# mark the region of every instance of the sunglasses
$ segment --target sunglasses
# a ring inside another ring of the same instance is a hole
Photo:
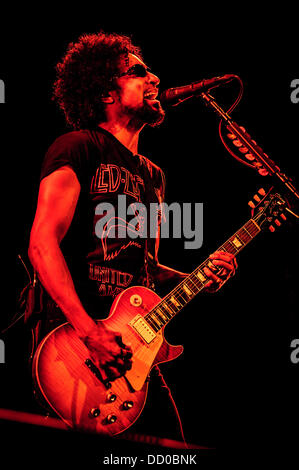
[[[135,64],[127,70],[127,71],[120,74],[115,75],[114,78],[119,78],[125,76],[131,76],[142,77],[142,78],[146,77],[147,74],[150,69],[141,64]]]

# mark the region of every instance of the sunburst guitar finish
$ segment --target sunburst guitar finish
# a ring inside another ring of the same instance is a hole
[[[148,387],[147,379],[152,367],[156,364],[172,360],[179,356],[183,350],[183,346],[172,346],[164,338],[164,327],[155,333],[150,326],[145,328],[146,322],[143,317],[162,299],[155,293],[145,287],[137,286],[128,289],[121,293],[115,300],[111,308],[111,313],[107,319],[97,321],[104,322],[106,327],[121,334],[124,344],[130,344],[133,353],[132,360],[132,368],[122,377],[110,382],[106,382],[102,379],[100,370],[96,368],[92,362],[89,351],[70,324],[66,323],[58,327],[47,335],[40,344],[36,352],[33,363],[33,376],[36,387],[48,404],[63,420],[70,427],[82,430],[110,435],[118,434],[130,427],[140,415],[145,404]]]

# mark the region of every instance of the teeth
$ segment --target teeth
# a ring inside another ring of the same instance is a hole
[[[148,93],[145,93],[144,96],[146,98],[150,98],[155,99],[156,95],[156,93],[152,92]]]

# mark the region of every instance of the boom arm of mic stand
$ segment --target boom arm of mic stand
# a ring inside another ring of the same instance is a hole
[[[203,99],[207,105],[211,106],[216,112],[229,126],[231,130],[238,138],[250,151],[255,157],[271,175],[275,175],[299,201],[299,193],[292,183],[290,179],[285,174],[281,172],[279,167],[269,158],[257,144],[255,144],[247,133],[243,131],[237,123],[233,121],[231,117],[218,105],[213,96],[207,93],[201,93],[200,95]]]

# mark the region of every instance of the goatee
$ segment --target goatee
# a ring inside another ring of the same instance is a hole
[[[160,101],[156,100],[151,103],[147,103],[145,99],[143,106],[138,107],[131,111],[132,114],[134,114],[134,119],[138,120],[141,124],[147,124],[152,127],[159,126],[164,120],[165,116],[165,112],[161,105]]]

